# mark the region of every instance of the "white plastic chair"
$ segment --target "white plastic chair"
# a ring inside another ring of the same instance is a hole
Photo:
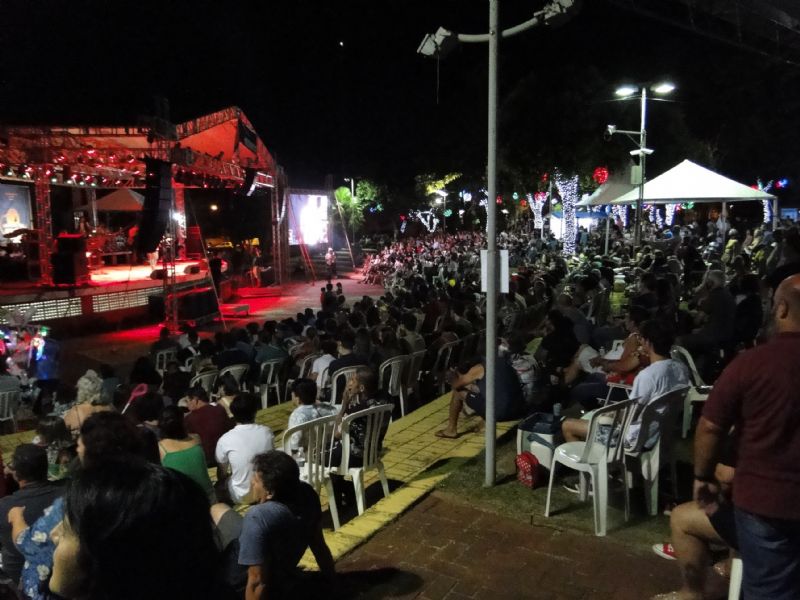
[[[631,424],[636,421],[637,412],[641,411],[640,428],[635,447],[625,450],[626,464],[628,458],[638,460],[642,476],[648,515],[655,516],[658,511],[658,498],[659,472],[662,467],[669,463],[673,495],[677,499],[677,468],[673,450],[675,433],[683,404],[688,388],[680,388],[653,400],[644,409],[635,404],[632,410],[633,417],[629,420]],[[658,439],[652,447],[645,448],[649,436],[650,424],[658,423]],[[626,485],[630,484],[627,463],[625,469],[625,477]]]
[[[331,388],[330,400],[330,404],[337,406],[341,411],[342,398],[339,398],[338,386],[339,379],[344,379],[342,387],[342,392],[349,377],[361,368],[366,367],[366,365],[353,365],[355,366],[343,367],[331,374],[328,382]]]
[[[378,375],[379,387],[390,396],[399,398],[401,417],[405,417],[406,411],[405,400],[403,390],[405,386],[404,379],[411,357],[408,355],[401,355],[385,360],[379,367]],[[389,369],[388,381],[386,381],[385,372]]]
[[[585,501],[588,492],[587,485],[587,477],[590,483],[593,493],[595,536],[606,536],[608,489],[608,470],[618,467],[623,468],[623,433],[626,427],[632,403],[630,399],[595,410],[592,415],[586,441],[568,442],[561,444],[555,449],[548,487],[545,511],[545,517],[549,517],[552,488],[557,465],[561,464],[580,472],[580,498]],[[601,425],[610,427],[606,440],[598,439]],[[629,515],[629,500],[627,486],[625,492],[625,520]]]
[[[194,359],[195,361],[195,356],[190,356],[185,360],[184,364],[181,368],[182,371],[186,372],[191,373],[193,369]]]
[[[322,356],[321,352],[313,353],[306,356],[300,361],[299,368],[298,379],[307,378],[310,374],[313,363],[316,359]],[[284,396],[284,402],[288,400],[291,389],[291,387],[295,380],[294,378],[288,378],[285,383]]]
[[[0,392],[0,422],[11,421],[13,426],[13,431],[16,432],[17,428],[16,413],[21,400],[21,391],[6,391],[4,392]]]
[[[709,396],[712,386],[705,384],[690,353],[685,348],[676,345],[671,348],[671,358],[685,364],[689,371],[690,380],[692,384],[684,400],[682,427],[681,432],[684,439],[686,438],[691,427],[693,412],[693,404],[696,402],[705,402]]]
[[[169,362],[177,360],[177,351],[173,349],[166,349],[156,352],[155,357],[155,368],[160,375],[163,375]]]
[[[384,496],[388,497],[390,492],[384,466],[380,459],[382,438],[388,423],[393,407],[389,404],[383,404],[348,415],[343,418],[341,423],[342,439],[342,456],[341,463],[337,466],[331,465],[329,472],[341,475],[349,475],[352,479],[354,487],[359,515],[364,513],[365,508],[364,471],[377,469]],[[357,419],[365,419],[365,431],[362,466],[356,467],[350,467],[351,441],[350,424]]]
[[[190,389],[198,385],[204,389],[209,394],[209,398],[213,394],[214,390],[214,385],[219,375],[219,371],[215,370],[210,370],[208,371],[204,371],[194,376],[190,382]]]
[[[333,486],[327,468],[327,454],[331,448],[336,422],[336,414],[312,420],[297,426],[285,430],[282,440],[282,447],[284,452],[291,455],[291,439],[294,434],[301,433],[306,464],[300,467],[301,479],[311,485],[319,495],[324,484],[327,493],[329,507],[335,531],[339,529],[340,524]]]
[[[434,376],[437,389],[440,396],[446,392],[447,382],[446,384],[445,376],[452,363],[453,352],[460,341],[454,341],[443,344],[439,349],[432,369]]]
[[[737,556],[732,558],[731,565],[730,578],[728,596],[728,600],[738,600],[740,599],[743,576],[743,563],[740,557]]]
[[[249,369],[249,365],[245,364],[233,364],[235,365],[230,365],[220,370],[219,375],[219,379],[221,382],[226,374],[230,374],[233,376],[240,388],[242,388],[243,381]]]
[[[422,371],[422,367],[426,353],[425,349],[420,351],[414,352],[409,355],[409,362],[405,384],[403,388],[403,403],[406,403],[411,393],[419,394],[419,382]]]
[[[269,391],[273,389],[276,400],[276,404],[280,404],[280,383],[279,378],[280,372],[285,362],[285,359],[274,359],[265,361],[261,364],[258,382],[258,390],[261,396],[262,404],[262,408],[268,408]]]

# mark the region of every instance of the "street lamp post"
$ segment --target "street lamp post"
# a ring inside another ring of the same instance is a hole
[[[639,149],[631,151],[631,155],[639,156],[639,179],[638,183],[639,195],[636,202],[635,211],[634,238],[634,248],[640,247],[642,234],[644,191],[644,186],[646,182],[646,157],[654,152],[646,146],[647,132],[646,127],[647,117],[648,85],[642,85],[640,89],[636,86],[625,85],[618,88],[615,93],[622,100],[633,98],[639,91],[640,105],[640,127],[639,131],[619,130],[613,125],[607,126],[607,134],[612,135],[618,133],[627,134],[637,145]],[[652,92],[661,95],[666,95],[672,92],[676,87],[668,81],[649,86]],[[638,135],[638,142],[632,136]]]
[[[497,76],[499,39],[513,36],[535,26],[551,24],[568,17],[579,0],[552,0],[541,10],[536,12],[530,20],[505,30],[499,30],[499,0],[489,0],[489,34],[457,34],[440,27],[436,33],[425,36],[417,51],[421,54],[438,58],[453,48],[456,42],[488,43],[488,118],[487,161],[487,268],[485,372],[484,379],[490,383],[486,386],[485,459],[485,474],[484,487],[494,486],[496,477],[495,445],[496,439],[495,396],[495,378],[497,346],[496,330],[497,316],[497,272],[496,205],[497,137]]]

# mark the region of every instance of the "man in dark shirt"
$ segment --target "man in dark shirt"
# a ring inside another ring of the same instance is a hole
[[[0,499],[0,552],[2,556],[2,570],[16,584],[19,580],[24,561],[23,557],[16,548],[12,539],[11,526],[8,520],[8,512],[15,507],[24,507],[23,517],[29,525],[35,522],[63,491],[61,486],[47,481],[48,469],[47,454],[45,448],[30,444],[21,444],[16,448],[9,470],[21,488],[12,495]]]
[[[748,598],[769,598],[773,600],[788,600],[800,597],[800,446],[800,402],[797,397],[800,386],[800,275],[794,275],[783,281],[776,291],[773,308],[774,337],[767,343],[737,356],[717,380],[706,404],[695,437],[695,473],[694,496],[701,505],[712,502],[719,490],[719,484],[714,478],[714,469],[732,427],[736,427],[738,439],[736,451],[738,459],[733,488],[737,536],[744,566],[743,597]]]
[[[237,341],[232,332],[226,332],[223,337],[223,351],[218,354],[213,360],[218,369],[222,369],[228,366],[239,364],[245,364],[249,365],[251,362],[250,357],[237,347]]]
[[[225,433],[232,428],[233,424],[227,415],[225,409],[218,405],[210,405],[207,393],[201,386],[196,386],[187,392],[187,405],[189,412],[185,418],[186,431],[199,435],[205,456],[207,465],[211,466],[215,465],[215,451],[218,440]]]
[[[368,359],[354,353],[355,341],[355,335],[349,329],[345,329],[340,332],[337,341],[337,351],[339,357],[331,362],[328,368],[328,373],[329,377],[342,368],[368,364]],[[342,377],[337,383],[337,391],[336,398],[341,400],[344,389],[346,383]]]

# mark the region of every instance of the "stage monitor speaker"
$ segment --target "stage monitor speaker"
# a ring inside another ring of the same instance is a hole
[[[195,290],[179,293],[177,297],[178,301],[178,317],[180,321],[194,321],[217,315],[219,310],[216,296],[212,287],[199,290]],[[155,320],[160,320],[164,318],[164,295],[153,295],[148,297],[149,315]]]
[[[191,275],[198,274],[200,273],[200,269],[199,265],[195,264],[191,264],[193,265],[187,265],[184,269],[184,274]]]
[[[167,228],[172,202],[172,164],[168,162],[150,158],[146,158],[146,184],[143,208],[136,241],[136,248],[139,253],[148,253],[156,250]]]
[[[204,256],[200,226],[189,226],[187,229],[187,233],[185,243],[187,257],[192,258],[196,257],[199,258]]]
[[[162,280],[166,278],[166,270],[163,268],[156,268],[151,272],[150,277],[151,279],[158,280]]]
[[[62,253],[85,254],[86,250],[86,239],[83,235],[77,234],[62,234],[57,237],[57,252]]]
[[[260,272],[260,282],[262,287],[266,286],[275,285],[275,273],[273,267],[267,267]]]
[[[85,253],[58,252],[51,255],[52,275],[53,283],[57,285],[74,285],[85,282],[88,278],[89,274],[88,263]]]

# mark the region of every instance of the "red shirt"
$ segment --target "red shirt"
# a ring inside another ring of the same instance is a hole
[[[768,343],[740,354],[724,371],[715,384],[703,411],[705,418],[726,431],[734,424],[738,431],[737,462],[733,488],[733,500],[737,507],[760,516],[800,521],[800,333],[783,333],[775,336]]]
[[[188,432],[198,434],[206,457],[206,463],[210,466],[216,464],[215,453],[217,442],[222,435],[232,428],[232,423],[225,410],[222,406],[209,404],[188,413],[185,417],[185,424]]]

